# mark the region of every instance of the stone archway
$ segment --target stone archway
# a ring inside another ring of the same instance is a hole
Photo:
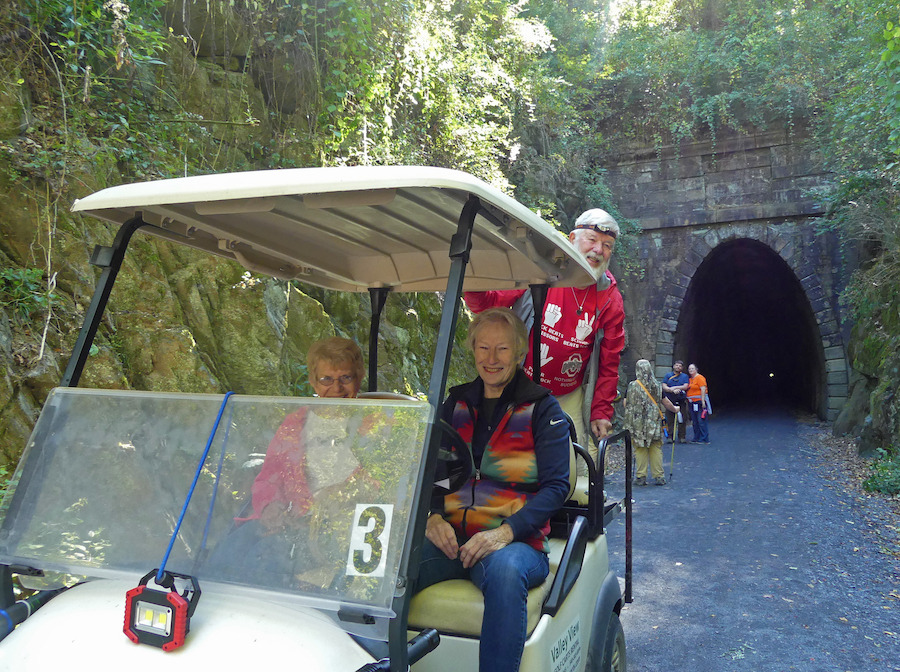
[[[789,224],[765,226],[745,224],[731,224],[695,233],[688,241],[687,251],[674,282],[670,284],[656,339],[657,374],[666,372],[674,359],[704,358],[719,380],[719,398],[744,403],[782,402],[833,421],[847,399],[847,367],[839,325],[814,266],[801,255],[802,235],[809,235],[808,228]],[[715,305],[704,301],[706,294],[715,294]],[[711,377],[711,392],[716,387]]]

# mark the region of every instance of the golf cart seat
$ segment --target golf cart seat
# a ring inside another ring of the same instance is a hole
[[[480,637],[484,608],[483,593],[468,579],[451,579],[428,587],[412,598],[408,621],[410,629],[419,630],[432,627],[443,633],[475,637]],[[539,622],[542,612],[542,608],[552,586],[566,541],[559,539],[550,539],[550,572],[546,580],[540,585],[529,590],[527,602],[527,615],[526,636],[530,635]]]
[[[434,628],[440,632],[475,637],[480,636],[484,610],[483,593],[468,579],[451,579],[429,586],[413,597],[411,601],[408,622],[410,629],[419,630]],[[550,537],[549,574],[543,583],[529,590],[527,601],[527,613],[526,636],[530,635],[537,625],[544,610],[569,539]],[[576,451],[570,440],[569,479],[570,483],[567,501],[577,497]]]

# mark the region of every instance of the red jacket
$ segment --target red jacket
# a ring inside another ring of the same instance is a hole
[[[580,288],[549,288],[542,325],[541,346],[545,354],[541,362],[541,384],[557,396],[569,393],[577,389],[584,381],[597,330],[602,329],[604,333],[600,346],[598,374],[592,402],[590,420],[613,419],[612,401],[616,396],[620,355],[624,345],[624,310],[622,297],[614,277],[607,271],[611,284],[606,290],[597,291],[595,286]],[[492,307],[511,307],[528,290],[509,290],[505,291],[466,292],[464,298],[470,309],[477,313]],[[532,375],[532,353],[530,348],[523,367],[528,375]]]

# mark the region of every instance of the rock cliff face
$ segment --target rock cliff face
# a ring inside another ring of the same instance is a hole
[[[882,307],[875,316],[861,319],[852,326],[852,333],[848,348],[848,355],[852,367],[850,379],[850,396],[844,410],[834,423],[834,434],[850,434],[860,437],[859,450],[861,454],[875,455],[878,448],[886,448],[900,444],[900,395],[896,394],[900,385],[900,306],[896,302]]]

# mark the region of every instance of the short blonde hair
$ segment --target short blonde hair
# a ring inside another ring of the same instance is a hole
[[[318,365],[324,361],[336,368],[340,366],[349,364],[355,376],[357,381],[361,382],[365,374],[365,366],[362,353],[358,345],[352,340],[340,337],[331,337],[314,342],[310,347],[307,356],[307,365],[310,384],[314,384],[318,377],[317,373]]]
[[[528,334],[524,322],[509,308],[498,307],[489,309],[475,315],[468,328],[467,343],[468,347],[474,352],[474,345],[479,329],[486,324],[502,324],[508,327],[513,338],[515,353],[514,360],[521,361],[528,352]]]

